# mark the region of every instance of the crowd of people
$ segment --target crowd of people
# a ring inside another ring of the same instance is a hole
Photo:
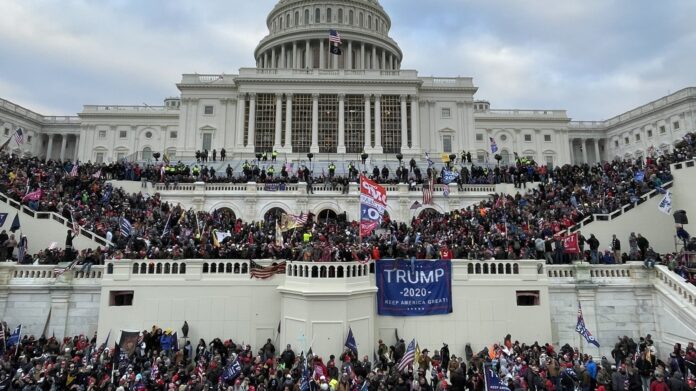
[[[589,215],[610,212],[624,205],[639,202],[640,196],[651,190],[660,189],[671,177],[668,164],[693,157],[696,147],[692,142],[685,142],[671,153],[648,157],[645,161],[615,161],[592,165],[569,165],[548,169],[529,160],[518,159],[517,164],[492,170],[488,174],[524,186],[529,180],[540,183],[522,194],[500,194],[473,206],[443,214],[422,213],[410,221],[393,221],[387,215],[379,228],[369,237],[359,237],[359,223],[339,217],[335,219],[320,219],[308,212],[305,224],[283,230],[280,241],[275,222],[283,216],[267,216],[263,221],[243,222],[227,210],[197,212],[164,202],[158,194],[129,193],[108,183],[107,178],[139,180],[152,174],[155,181],[162,172],[150,166],[142,170],[138,165],[125,162],[103,165],[63,163],[9,155],[0,157],[0,191],[34,210],[57,212],[73,223],[75,228],[89,230],[107,239],[111,245],[93,249],[76,249],[71,245],[75,232],[68,232],[64,247],[30,252],[20,262],[52,263],[75,260],[84,265],[100,264],[107,258],[156,259],[204,258],[252,259],[263,258],[314,261],[347,261],[385,258],[544,259],[549,263],[565,263],[581,257],[592,263],[620,263],[631,259],[669,264],[676,262],[673,269],[684,268],[683,261],[666,258],[652,251],[648,239],[639,234],[602,244],[593,236],[579,238],[580,254],[566,254],[559,235]],[[18,238],[9,237],[1,244],[10,258]],[[429,168],[425,173],[442,179],[442,172]],[[121,229],[124,219],[131,226],[127,233]],[[468,182],[465,173],[460,173],[461,182]],[[216,231],[226,234],[218,241]]]
[[[487,390],[532,391],[687,391],[696,388],[696,349],[691,341],[684,349],[678,342],[669,354],[658,355],[650,334],[636,342],[627,336],[618,339],[609,357],[595,357],[567,344],[557,348],[551,344],[521,343],[507,335],[501,343],[477,346],[475,351],[469,343],[462,352],[451,351],[446,343],[431,352],[426,348],[412,352],[403,339],[397,339],[391,347],[379,339],[372,356],[347,347],[337,356],[324,357],[301,351],[288,344],[282,351],[278,351],[271,340],[253,350],[250,345],[227,339],[216,338],[208,343],[201,338],[195,347],[185,338],[176,338],[172,331],[155,326],[138,334],[136,343],[110,344],[106,342],[97,345],[97,336],[90,338],[83,335],[65,338],[25,336],[5,349],[0,359],[0,390],[27,391],[81,390],[90,391],[192,391],[215,390],[252,391],[431,391],[439,390],[466,391],[485,391],[487,381],[496,384]],[[11,338],[6,326],[5,341]]]

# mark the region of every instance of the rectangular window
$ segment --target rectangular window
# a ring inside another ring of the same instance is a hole
[[[178,132],[176,131],[170,131],[170,135],[169,133],[171,139],[176,139],[178,136]]]
[[[102,152],[98,152],[97,154],[96,152],[96,156],[95,160],[97,164],[100,164],[104,162],[104,153]]]
[[[249,140],[254,146],[257,153],[270,152],[273,148],[275,130],[276,100],[275,94],[258,94],[256,101],[256,119],[255,140]]]
[[[117,154],[117,161],[120,161],[126,157],[126,154],[124,152],[120,152],[118,153]]]
[[[680,128],[680,124],[677,120],[676,122],[673,122],[673,128],[674,130],[678,130]]]
[[[629,137],[625,137],[625,138],[624,140],[626,145],[628,145],[630,142]]]
[[[662,134],[666,133],[666,128],[664,125],[659,127],[660,134]]]
[[[400,97],[397,95],[383,95],[381,99],[381,119],[382,139],[383,153],[395,154],[401,152],[401,110]]]
[[[549,169],[553,169],[554,159],[554,157],[552,156],[546,156],[546,162],[547,166]]]
[[[345,140],[347,153],[361,153],[364,147],[364,99],[363,95],[347,95],[345,98],[344,110],[345,126]],[[295,126],[295,119],[293,116],[293,126]],[[293,136],[295,132],[293,129]]]
[[[476,157],[477,163],[481,164],[485,163],[485,159],[486,155],[483,153],[477,153]]]
[[[551,142],[551,135],[544,135],[544,141],[547,142]]]
[[[619,141],[617,140],[614,141],[615,148],[618,148],[619,146]]]
[[[106,138],[106,134],[107,134],[106,130],[100,130],[98,133],[98,138],[100,139],[104,139]]]
[[[4,135],[6,136],[10,135],[9,134],[10,129],[9,128],[5,128],[4,131]]]
[[[109,291],[109,306],[133,306],[134,291]]]
[[[210,133],[204,133],[203,136],[202,150],[212,151],[212,134]]]
[[[640,134],[635,134],[635,137],[636,141],[640,141],[641,139],[641,138]]]
[[[476,141],[483,141],[483,134],[481,133],[477,133],[476,136]]]
[[[452,136],[450,135],[444,135],[442,138],[443,148],[443,152],[447,153],[451,153],[452,151]]]
[[[539,294],[538,289],[533,291],[517,291],[516,296],[517,306],[536,306],[540,305]]]
[[[652,138],[653,136],[653,131],[651,130],[647,130],[647,134],[648,138]]]
[[[119,130],[119,137],[123,139],[127,138],[127,131],[125,131],[121,130],[120,132]]]
[[[451,109],[449,108],[442,108],[441,111],[441,118],[446,119],[447,119],[451,118]]]
[[[318,112],[319,116],[318,121],[318,133],[319,153],[336,153],[337,151],[338,108],[338,95],[320,95],[318,103]],[[382,112],[386,109],[382,106]]]
[[[524,137],[524,141],[527,142],[531,142],[532,140],[532,135],[530,134],[525,134]]]
[[[206,105],[205,107],[204,105],[204,114],[207,115],[212,115],[214,112],[214,106],[210,105]]]
[[[27,136],[27,143],[31,143],[32,141],[32,136]]]

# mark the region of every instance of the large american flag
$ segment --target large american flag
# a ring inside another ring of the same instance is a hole
[[[15,141],[16,141],[18,145],[20,145],[24,143],[24,136],[23,129],[20,127],[19,129],[18,127],[14,135]]]
[[[433,193],[434,183],[434,179],[432,176],[428,179],[428,183],[423,184],[422,190],[423,194],[423,203],[424,205],[428,205],[433,203]]]
[[[398,364],[398,371],[403,372],[410,365],[415,361],[416,347],[416,342],[414,338],[409,344],[405,353],[401,360]]]
[[[308,214],[301,213],[299,216],[295,215],[291,215],[291,217],[294,222],[296,226],[303,226],[307,223],[308,219]]]
[[[342,43],[341,38],[337,31],[332,29],[329,33],[329,41],[337,45],[341,45]]]
[[[267,279],[272,277],[277,274],[285,274],[286,263],[285,261],[265,267],[264,267],[253,261],[250,261],[250,272],[251,278],[263,279]]]
[[[74,177],[78,176],[78,164],[74,164],[72,167],[71,172],[70,171],[69,176]]]

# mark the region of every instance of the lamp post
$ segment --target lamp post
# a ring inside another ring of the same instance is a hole
[[[363,167],[363,172],[366,172],[366,161],[369,156],[364,150],[360,156],[362,161]]]
[[[449,169],[451,163],[453,165],[456,159],[456,154],[452,153],[450,153],[448,157],[449,157],[449,160],[447,165]]]
[[[313,174],[313,169],[312,160],[314,156],[314,154],[310,152],[310,153],[307,154],[307,158],[309,159],[310,163],[310,170]]]

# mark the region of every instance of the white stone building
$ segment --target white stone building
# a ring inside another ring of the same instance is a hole
[[[166,99],[163,106],[104,106],[88,105],[75,117],[47,117],[4,100],[0,101],[0,140],[10,136],[18,126],[27,130],[26,144],[17,147],[27,153],[59,159],[104,162],[120,159],[147,160],[155,152],[165,152],[175,159],[190,160],[197,150],[225,149],[229,158],[252,158],[258,152],[277,150],[284,160],[301,160],[311,151],[320,160],[356,160],[363,150],[378,161],[394,161],[399,152],[408,159],[426,152],[436,155],[469,151],[478,163],[494,161],[490,153],[490,137],[496,139],[503,162],[510,161],[514,153],[554,165],[645,156],[650,146],[665,151],[695,127],[693,110],[696,100],[696,88],[687,88],[605,121],[573,122],[563,110],[499,110],[490,108],[490,102],[475,99],[477,89],[472,78],[421,77],[416,70],[401,69],[404,53],[390,36],[391,18],[376,0],[280,0],[266,20],[269,33],[258,45],[254,53],[256,68],[242,68],[235,74],[184,74],[179,84],[180,96]],[[336,29],[342,38],[342,55],[330,54],[329,29]]]

